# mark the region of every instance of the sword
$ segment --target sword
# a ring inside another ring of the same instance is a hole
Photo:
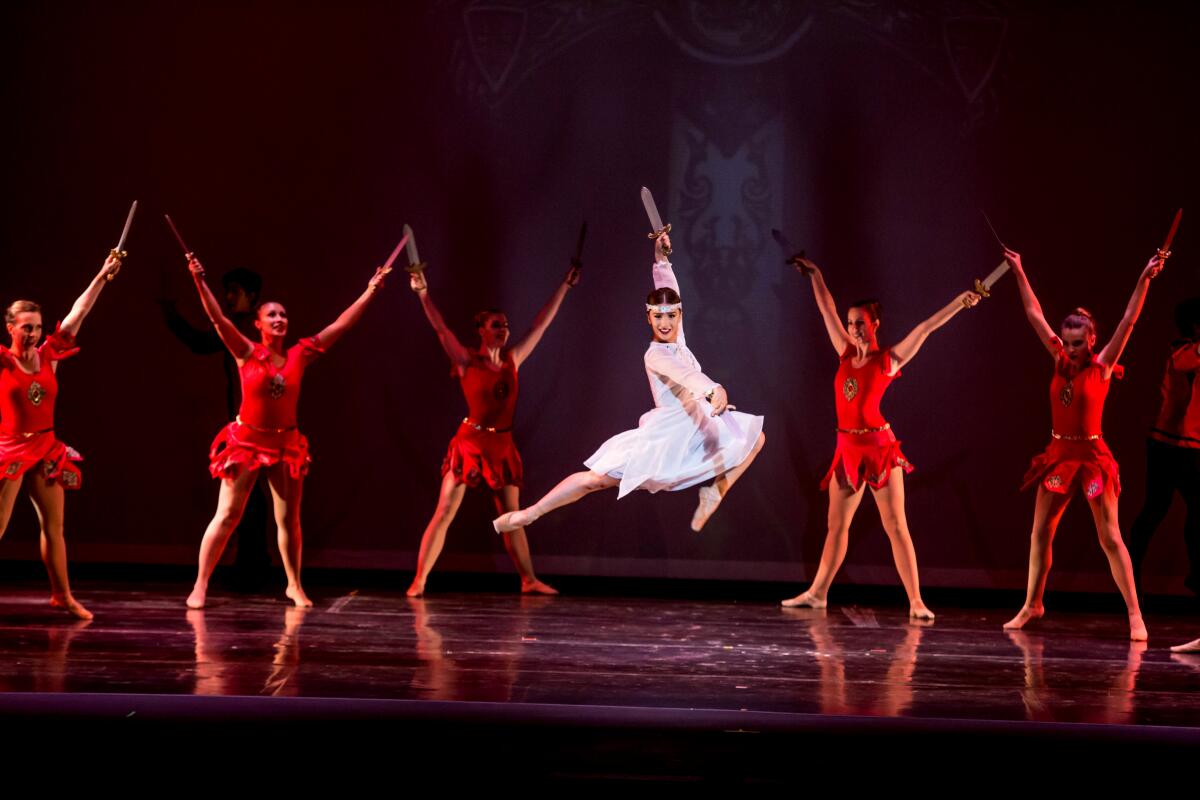
[[[124,259],[129,254],[125,251],[124,247],[137,207],[136,199],[132,204],[130,209],[117,245],[110,250],[110,255],[115,257],[119,260]],[[117,269],[105,275],[106,281],[112,281],[119,269],[119,265]]]
[[[177,228],[168,214],[164,214],[165,219],[171,230],[184,252],[185,257],[189,262],[193,259],[194,252],[188,248]]]
[[[587,233],[587,222],[585,219],[580,228],[575,254],[571,259],[571,264],[577,269],[582,269],[582,263],[581,257]]]
[[[381,269],[384,275],[388,274],[392,271],[392,267],[401,250],[407,245],[410,237],[411,231],[405,226],[406,231],[404,236],[396,246]]]
[[[653,232],[649,234],[649,239],[656,240],[665,234],[670,232],[671,228],[670,224],[664,225],[661,218],[650,190],[645,187],[641,187],[641,198],[645,209],[649,218]],[[671,251],[669,247],[663,247],[663,255],[670,255]]]
[[[1003,249],[1008,250],[1009,248],[1003,243],[987,215],[981,207],[979,210],[984,219],[997,242]]]
[[[989,297],[991,293],[990,291],[994,284],[1011,268],[1009,263],[1006,259],[998,266],[986,277],[982,281],[977,279],[974,284],[974,291],[983,297]],[[964,306],[969,307],[965,300],[963,302]]]
[[[1158,249],[1157,254],[1161,263],[1165,263],[1166,259],[1171,256],[1170,247],[1180,224],[1182,213],[1182,207],[1177,211],[1164,243],[1162,247]]]
[[[803,249],[797,250],[789,239],[778,229],[771,229],[771,235],[787,257],[784,262],[785,265],[793,265],[798,263],[797,259],[802,259],[806,257],[806,253]],[[802,265],[800,265],[801,271],[805,274],[809,274],[810,270]]]
[[[426,264],[420,261],[414,233],[409,225],[405,224],[403,228],[405,246],[407,257],[409,263],[405,270],[411,273],[422,273],[427,266]]]

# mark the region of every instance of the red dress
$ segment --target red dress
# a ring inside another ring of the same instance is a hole
[[[83,459],[78,452],[58,440],[54,432],[54,407],[58,388],[53,363],[75,355],[74,337],[57,330],[38,347],[40,367],[36,374],[27,373],[18,365],[16,357],[7,347],[0,346],[0,478],[18,481],[29,469],[38,468],[49,484],[58,481],[65,489],[78,489],[81,484],[81,472],[74,463]]]
[[[1112,484],[1116,496],[1120,494],[1119,467],[1102,436],[1101,425],[1104,403],[1112,380],[1104,377],[1105,368],[1094,359],[1072,376],[1072,368],[1060,345],[1054,376],[1050,384],[1050,397],[1052,416],[1052,439],[1044,451],[1034,457],[1024,479],[1023,490],[1039,483],[1050,491],[1062,494],[1069,493],[1077,481],[1089,500],[1103,494],[1107,482]],[[1120,379],[1123,375],[1123,367],[1114,366],[1111,373]]]
[[[881,488],[887,484],[892,469],[897,466],[910,473],[914,468],[900,450],[900,442],[882,416],[879,406],[884,393],[893,380],[901,375],[899,369],[893,374],[888,373],[891,363],[890,351],[882,351],[869,358],[863,366],[855,367],[852,363],[856,350],[849,346],[844,353],[834,383],[838,423],[837,446],[832,463],[821,484],[821,490],[827,489],[836,471],[842,484],[858,489],[864,480],[874,488]]]
[[[511,434],[518,389],[517,370],[510,351],[505,351],[500,369],[491,369],[480,355],[474,354],[459,378],[468,407],[469,416],[465,418],[450,443],[442,467],[443,478],[450,471],[457,482],[477,489],[483,481],[492,489],[499,489],[507,485],[522,486],[523,466]]]
[[[262,345],[255,345],[251,354],[240,367],[242,401],[236,420],[225,426],[214,439],[210,451],[210,471],[214,478],[234,478],[242,469],[253,470],[283,462],[287,464],[292,477],[298,478],[306,474],[311,463],[307,439],[297,428],[297,408],[303,374],[308,364],[323,352],[317,337],[304,338],[287,350],[285,365],[281,368],[276,367],[270,350]]]

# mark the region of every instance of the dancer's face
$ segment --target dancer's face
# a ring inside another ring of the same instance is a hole
[[[506,344],[510,335],[509,323],[505,314],[489,314],[478,330],[484,349],[502,349]]]
[[[867,309],[859,307],[853,307],[848,310],[847,317],[847,332],[855,342],[868,346],[873,346],[876,342],[876,333],[880,323],[873,318]]]
[[[16,314],[13,322],[7,324],[7,329],[11,339],[11,349],[15,352],[20,352],[35,348],[41,339],[42,333],[42,318],[40,312],[21,312]]]
[[[682,309],[670,311],[647,311],[647,319],[656,342],[669,343],[674,343],[678,336],[679,328],[682,318]]]
[[[260,306],[255,324],[265,337],[285,337],[288,329],[288,319],[286,310],[281,304],[274,302],[268,302]]]
[[[1061,330],[1061,338],[1066,356],[1072,364],[1079,365],[1091,358],[1096,339],[1095,334],[1089,332],[1087,328],[1068,327],[1064,326]]]

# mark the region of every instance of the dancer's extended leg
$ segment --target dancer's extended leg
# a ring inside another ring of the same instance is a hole
[[[426,581],[443,548],[447,532],[461,504],[466,488],[466,484],[457,482],[452,471],[447,471],[442,480],[436,509],[423,534],[419,549],[417,569],[413,580],[406,593],[408,597],[418,597],[424,594]]]
[[[906,590],[910,604],[910,616],[919,619],[934,619],[934,614],[923,602],[920,592],[919,574],[915,550],[906,520],[903,469],[898,466],[892,468],[887,484],[878,489],[872,489],[884,528],[889,538],[895,564],[901,580]]]
[[[520,576],[522,593],[531,593],[549,595],[557,595],[558,591],[537,578],[532,563],[527,537],[523,528],[519,528],[503,533],[504,545]],[[502,514],[519,510],[519,487],[508,485],[493,493],[497,513]]]
[[[1066,495],[1048,491],[1044,486],[1038,486],[1033,522],[1025,604],[1015,617],[1004,624],[1003,628],[1011,630],[1019,629],[1032,619],[1040,618],[1044,614],[1043,597],[1052,559],[1052,545],[1056,530],[1070,498]]]
[[[1118,498],[1110,482],[1102,495],[1089,500],[1101,546],[1109,562],[1110,570],[1127,607],[1130,629],[1130,638],[1135,641],[1144,641],[1148,639],[1148,633],[1141,614],[1130,557],[1120,533],[1118,521]]]
[[[765,434],[760,433],[752,449],[745,459],[735,467],[723,473],[716,478],[711,486],[703,486],[699,491],[699,502],[694,514],[691,524],[691,529],[696,532],[700,531],[717,508],[734,483],[738,480],[758,455],[765,443]]]
[[[505,513],[493,521],[493,526],[498,533],[516,530],[531,524],[549,511],[575,502],[590,493],[619,485],[619,480],[607,475],[586,471],[572,474],[563,480],[532,506],[522,510]]]

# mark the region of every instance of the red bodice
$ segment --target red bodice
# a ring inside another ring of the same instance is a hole
[[[890,351],[880,351],[868,359],[865,364],[855,367],[852,363],[856,351],[851,347],[844,352],[834,383],[838,428],[844,430],[855,430],[879,428],[887,424],[880,410],[880,402],[889,385],[901,373],[888,374],[891,364]]]
[[[0,432],[14,434],[31,433],[53,429],[54,425],[54,410],[58,387],[53,362],[75,355],[79,350],[74,345],[74,337],[57,331],[48,337],[39,348],[39,370],[31,375],[18,365],[16,357],[7,347],[0,346]]]
[[[240,367],[242,399],[238,415],[241,422],[252,427],[271,430],[293,428],[297,426],[297,409],[304,368],[323,351],[316,337],[302,339],[287,350],[285,365],[276,367],[271,351],[263,345],[255,345],[250,356]]]
[[[489,367],[479,355],[472,354],[470,361],[460,376],[460,382],[468,407],[468,417],[474,424],[506,431],[512,427],[518,391],[517,370],[510,351],[505,351],[500,369],[496,370]]]

